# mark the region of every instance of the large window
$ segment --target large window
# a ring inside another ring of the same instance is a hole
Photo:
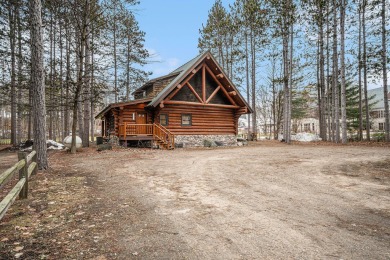
[[[379,118],[385,118],[385,111],[383,110],[379,110]]]
[[[167,114],[160,114],[160,125],[165,126],[167,126],[169,121],[168,116]]]
[[[384,123],[379,123],[379,130],[382,131],[384,130]]]
[[[184,126],[191,126],[192,124],[192,115],[190,114],[182,114],[181,117],[181,125]]]

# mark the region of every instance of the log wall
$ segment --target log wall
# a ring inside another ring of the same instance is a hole
[[[165,105],[164,107],[159,109],[156,113],[155,119],[155,123],[159,123],[159,116],[161,113],[168,114],[168,126],[165,127],[176,135],[192,135],[190,134],[198,135],[200,134],[205,135],[216,134],[214,135],[227,134],[237,134],[237,117],[234,109],[228,108],[222,108],[207,106],[170,105]],[[181,114],[192,114],[192,126],[181,126]]]
[[[136,124],[137,113],[138,113],[142,112],[147,114],[147,122],[145,122],[149,124],[153,123],[153,115],[152,113],[145,110],[145,108],[146,104],[135,104],[137,105],[133,105],[125,106],[121,108],[120,107],[112,109],[110,114],[112,115],[105,118],[112,122],[112,123],[108,125],[109,129],[108,128],[109,133],[118,136],[119,130],[119,125],[123,123],[132,123]],[[134,117],[134,121],[133,118],[133,113],[135,113]]]

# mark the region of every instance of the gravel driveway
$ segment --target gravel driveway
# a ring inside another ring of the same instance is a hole
[[[148,151],[135,158],[119,152],[117,158],[122,158],[123,165],[111,165],[110,175],[100,175],[99,179],[105,183],[105,190],[121,205],[129,196],[138,201],[143,208],[144,219],[121,225],[121,242],[126,249],[123,257],[130,254],[146,258],[233,259],[277,259],[281,258],[340,259],[390,259],[390,153],[388,148],[370,147],[299,145],[286,145],[274,143],[267,143],[248,147],[217,149],[179,149],[172,151]]]
[[[30,184],[31,192],[28,200],[17,201],[0,224],[0,259],[10,259],[20,251],[25,259],[94,259],[98,260],[117,259],[390,259],[390,148],[366,145],[348,146],[324,144],[287,145],[276,142],[256,142],[247,147],[162,150],[116,148],[111,151],[96,152],[96,148],[84,149],[75,156],[62,151],[50,154],[50,171],[34,176]],[[6,153],[0,153],[2,162],[9,157]]]

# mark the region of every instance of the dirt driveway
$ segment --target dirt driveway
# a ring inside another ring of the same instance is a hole
[[[51,166],[57,169],[47,181],[59,182],[68,178],[83,178],[64,189],[53,189],[52,194],[70,192],[65,202],[57,197],[47,198],[48,206],[41,214],[57,215],[60,220],[65,217],[66,221],[42,223],[41,229],[50,231],[51,239],[46,248],[40,250],[47,258],[66,257],[109,259],[272,259],[297,258],[302,259],[390,259],[390,147],[302,145],[287,145],[271,142],[266,142],[246,147],[205,149],[177,149],[173,151],[165,151],[142,149],[120,149],[98,153],[91,149],[76,156],[59,152],[51,157]],[[9,239],[3,250],[11,250],[16,239]],[[61,205],[67,211],[50,210],[53,204]],[[25,250],[34,246],[30,243],[25,242]],[[32,200],[37,199],[38,194],[34,194]],[[25,256],[33,255],[31,250]]]

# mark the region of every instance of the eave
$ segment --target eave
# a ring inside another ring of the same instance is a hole
[[[117,107],[121,107],[138,104],[143,103],[148,103],[153,99],[151,98],[147,98],[143,99],[138,99],[130,101],[114,103],[110,104],[104,108],[101,112],[100,111],[96,117],[95,115],[95,119],[97,119],[101,117],[107,113],[110,110]]]

